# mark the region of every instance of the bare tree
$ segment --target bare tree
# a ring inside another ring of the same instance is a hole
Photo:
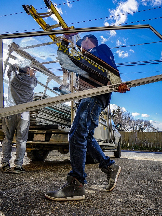
[[[117,106],[119,107],[117,109],[112,111],[112,118],[116,127],[119,131],[151,131],[149,132],[155,131],[159,131],[149,122],[151,121],[140,119],[135,120],[131,114],[132,113],[126,112],[128,111],[123,111],[121,107]]]

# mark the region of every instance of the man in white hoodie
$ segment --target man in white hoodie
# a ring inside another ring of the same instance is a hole
[[[14,173],[20,173],[25,171],[22,167],[24,155],[25,155],[26,147],[26,142],[28,138],[28,134],[30,123],[30,113],[25,111],[25,112],[9,116],[6,117],[2,119],[2,128],[4,132],[5,137],[2,143],[2,150],[3,156],[1,161],[2,165],[2,171],[5,172],[11,172],[10,165],[9,160],[10,162],[11,157],[12,147],[12,142],[15,131],[16,129],[16,158],[14,162],[15,166],[13,172]],[[33,100],[34,89],[37,84],[37,80],[35,76],[35,71],[28,66],[22,68],[18,68],[14,66],[10,66],[9,70],[8,71],[9,82],[8,95],[8,106],[12,106],[20,104],[29,102]]]

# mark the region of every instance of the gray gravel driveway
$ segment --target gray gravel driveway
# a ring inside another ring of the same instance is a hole
[[[162,216],[162,153],[147,153],[122,151],[122,157],[119,159],[115,159],[116,163],[120,165],[122,169],[117,185],[112,192],[106,192],[105,187],[107,183],[105,174],[98,169],[98,164],[87,164],[86,167],[87,179],[88,183],[86,186],[86,199],[82,201],[57,202],[44,199],[44,193],[49,190],[57,189],[66,182],[66,176],[70,169],[69,155],[62,155],[55,151],[51,151],[45,162],[41,162],[31,163],[29,159],[25,156],[24,163],[25,173],[19,175],[13,174],[5,174],[0,171],[0,216],[23,216],[27,215],[32,216],[84,216],[98,216],[102,215],[115,216],[142,216],[140,215],[149,216]],[[13,165],[13,161],[16,153],[13,150],[13,157],[10,164]],[[113,155],[110,151],[105,153],[113,158]],[[0,158],[1,156],[1,148],[0,150]]]

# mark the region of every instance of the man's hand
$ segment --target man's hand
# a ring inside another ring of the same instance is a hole
[[[126,93],[126,91],[130,91],[130,87],[129,89],[128,87],[125,83],[121,83],[118,87],[118,90],[117,91],[121,93]]]
[[[64,34],[64,36],[67,40],[71,39],[71,37],[78,34],[79,33],[68,33]],[[69,30],[71,28],[65,28],[62,30]]]

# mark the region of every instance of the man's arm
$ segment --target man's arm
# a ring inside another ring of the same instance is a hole
[[[77,73],[77,74],[86,76],[87,78],[89,77],[87,72],[86,72],[80,68],[75,65],[68,56],[68,55],[63,52],[59,50],[57,52],[57,59],[58,59],[61,66],[63,68],[71,72]]]
[[[37,85],[37,78],[35,76],[35,72],[36,70],[30,68],[27,70],[27,74],[32,78],[32,82],[31,85],[34,85],[35,88]]]

